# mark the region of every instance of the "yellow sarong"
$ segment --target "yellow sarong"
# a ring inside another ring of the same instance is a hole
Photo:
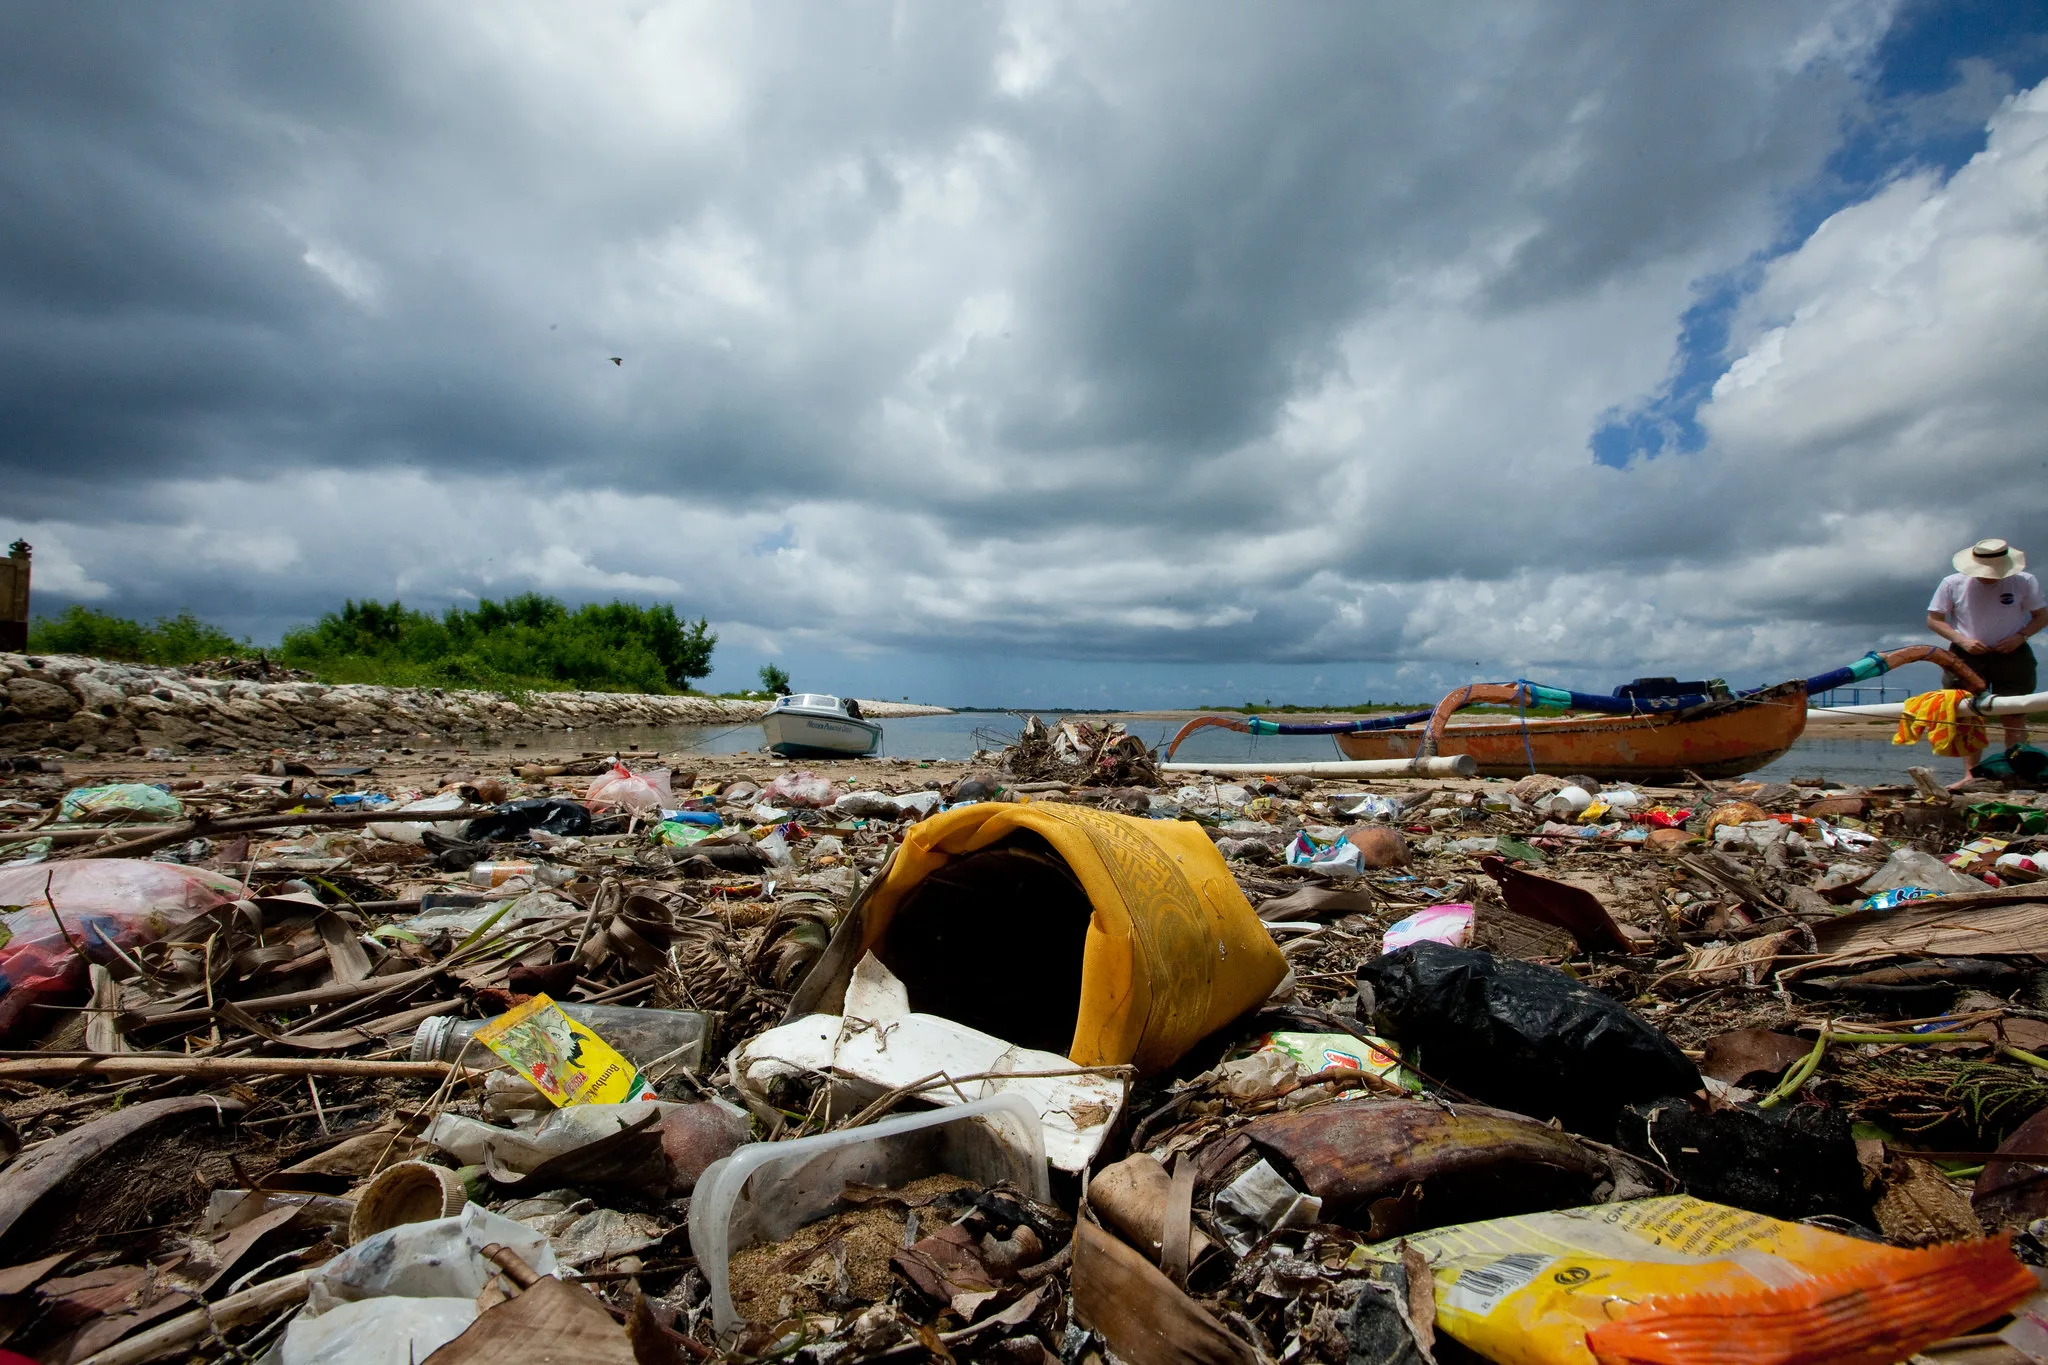
[[[1083,954],[1081,1004],[1069,1059],[1082,1066],[1133,1063],[1144,1073],[1168,1067],[1200,1040],[1262,1002],[1285,975],[1287,963],[1201,827],[1190,822],[1133,818],[1072,804],[983,802],[933,816],[910,828],[884,879],[867,899],[862,948],[871,949],[883,938],[894,912],[914,886],[950,861],[1025,830],[1043,837],[1077,877],[1093,908]]]
[[[1957,706],[1972,695],[1964,691],[1950,689],[1920,694],[1905,700],[1898,728],[1891,742],[1895,745],[1911,745],[1925,735],[1934,754],[1941,756],[1954,756],[1981,752],[1987,744],[1987,730],[1983,720],[1973,717],[1957,718]]]

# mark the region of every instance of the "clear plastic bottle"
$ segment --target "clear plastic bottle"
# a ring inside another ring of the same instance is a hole
[[[520,860],[497,860],[474,863],[469,870],[468,879],[472,885],[487,887],[499,887],[516,878],[528,878],[537,885],[561,886],[574,878],[573,870],[552,864]]]
[[[589,1028],[641,1069],[662,1061],[664,1073],[674,1064],[694,1072],[700,1069],[711,1022],[710,1016],[700,1012],[564,1002],[556,1002],[566,1015]],[[459,1020],[445,1016],[425,1020],[415,1034],[409,1056],[414,1061],[455,1061],[487,1020]],[[481,1046],[470,1047],[463,1065],[485,1071],[503,1065],[496,1056]]]

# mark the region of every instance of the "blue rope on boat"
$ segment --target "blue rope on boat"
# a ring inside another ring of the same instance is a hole
[[[1809,696],[1815,696],[1842,686],[1864,681],[1884,674],[1890,670],[1883,657],[1874,650],[1850,665],[1807,679],[1804,685]],[[1741,695],[1747,695],[1763,689],[1752,689]]]
[[[1615,715],[1658,714],[1687,710],[1724,698],[1707,693],[1689,693],[1667,696],[1610,696],[1554,688],[1521,679],[1516,681],[1530,704]],[[1810,697],[1847,684],[1861,682],[1888,672],[1888,666],[1882,655],[1873,650],[1851,664],[1804,680],[1804,689]],[[1766,686],[1735,691],[1735,697],[1752,697],[1770,689]]]
[[[1367,718],[1356,721],[1297,724],[1274,722],[1255,715],[1247,720],[1247,732],[1254,735],[1327,735],[1357,733],[1399,728],[1429,718],[1433,710],[1425,709],[1420,711]]]
[[[1627,715],[1670,712],[1689,709],[1717,699],[1709,694],[1686,694],[1650,697],[1636,696],[1621,697],[1599,694],[1591,694],[1545,686],[1519,678],[1516,683],[1527,699],[1527,704],[1607,714]]]

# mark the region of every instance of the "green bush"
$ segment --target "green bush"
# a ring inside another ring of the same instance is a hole
[[[643,608],[629,603],[590,604],[571,610],[555,598],[529,593],[501,601],[481,600],[473,609],[451,608],[438,619],[397,602],[351,601],[313,624],[286,633],[280,652],[283,661],[329,680],[488,688],[580,688],[658,693],[684,689],[709,673],[715,639],[706,622],[684,623],[669,604]]]
[[[34,653],[75,654],[123,661],[178,666],[218,657],[254,653],[254,648],[247,640],[240,641],[186,610],[148,625],[74,604],[57,616],[38,618],[31,623],[27,648]]]
[[[434,615],[392,602],[350,601],[311,624],[287,631],[277,657],[328,682],[516,691],[578,688],[655,693],[688,689],[690,683],[709,674],[716,639],[705,620],[683,622],[670,605],[643,607],[620,602],[569,609],[555,598],[530,593]],[[29,647],[33,652],[78,654],[117,660],[177,666],[226,655],[255,655],[256,649],[186,611],[148,625],[76,605],[30,624]]]

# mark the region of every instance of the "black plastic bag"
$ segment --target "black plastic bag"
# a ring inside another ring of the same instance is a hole
[[[1829,1215],[1867,1224],[1872,1206],[1845,1111],[1828,1106],[1804,1103],[1768,1111],[1747,1105],[1700,1112],[1686,1099],[1669,1098],[1628,1108],[1620,1120],[1618,1142],[1627,1151],[1661,1164],[1680,1180],[1686,1194],[1788,1221]]]
[[[563,837],[583,835],[591,831],[591,813],[582,803],[564,798],[537,798],[508,803],[495,808],[488,814],[471,820],[463,831],[463,840],[470,843],[511,840],[537,830]]]
[[[1627,1104],[1696,1092],[1703,1084],[1695,1067],[1673,1043],[1620,1004],[1549,967],[1421,941],[1358,968],[1360,1012],[1385,1036],[1400,1043],[1422,1073],[1485,1103],[1543,1119],[1558,1118],[1568,1129],[1601,1138],[1612,1137],[1618,1112]]]

